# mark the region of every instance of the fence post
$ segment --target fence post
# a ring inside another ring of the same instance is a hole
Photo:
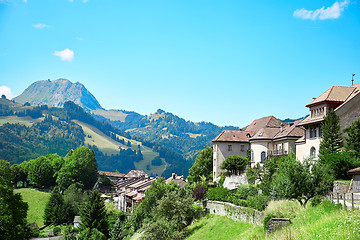
[[[352,207],[354,210],[354,200],[353,193],[351,193],[351,197]]]
[[[337,202],[339,205],[339,193],[337,193]]]
[[[332,204],[333,202],[333,193],[331,193],[330,198]]]
[[[344,208],[347,209],[346,204],[346,196],[344,192],[343,194]]]

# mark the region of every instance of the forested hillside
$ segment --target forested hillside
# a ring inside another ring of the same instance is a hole
[[[159,145],[166,147],[186,158],[192,159],[199,151],[207,146],[211,145],[211,140],[217,136],[223,129],[238,129],[235,127],[220,127],[208,122],[195,122],[187,121],[171,113],[159,109],[158,111],[148,116],[143,116],[137,113],[125,111],[115,111],[111,112],[103,111],[94,111],[92,112],[95,118],[105,120],[117,127],[132,134],[133,136],[138,137],[148,142],[155,142]]]

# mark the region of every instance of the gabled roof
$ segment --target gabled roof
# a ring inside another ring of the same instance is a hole
[[[304,129],[301,127],[300,127],[296,125],[302,121],[302,120],[303,119],[295,121],[295,122],[283,127],[274,137],[274,139],[278,139],[288,137],[299,137],[299,138],[304,136]]]
[[[354,91],[356,88],[355,84],[354,86],[350,87],[342,86],[332,86],[323,93],[318,97],[314,99],[313,100],[313,101],[306,105],[306,107],[310,107],[325,102],[345,102]]]
[[[123,177],[125,174],[120,173],[116,172],[100,171],[98,171],[98,174],[101,175],[105,174],[107,177]]]
[[[360,175],[360,167],[356,168],[355,168],[348,171],[348,174],[351,175]]]
[[[249,142],[249,140],[254,134],[254,132],[252,131],[231,130],[223,130],[219,135],[212,140],[212,142]]]
[[[251,131],[258,132],[261,128],[268,127],[281,127],[282,122],[273,116],[268,116],[258,119],[254,120],[246,129],[246,131]]]
[[[126,173],[124,177],[139,177],[143,176],[148,177],[148,176],[144,171],[140,170],[131,170],[127,173]]]
[[[263,127],[265,128],[261,128],[250,140],[251,141],[256,140],[269,139],[273,139],[280,130],[280,127]]]

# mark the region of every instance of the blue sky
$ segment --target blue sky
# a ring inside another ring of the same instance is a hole
[[[360,83],[360,3],[353,1],[300,1],[182,0],[145,0],[141,1],[105,0],[72,0],[0,0],[0,94],[10,92],[15,96],[19,94],[29,85],[37,80],[66,78],[74,82],[80,81],[92,92],[104,108],[132,110],[144,114],[150,114],[160,108],[192,121],[209,121],[219,125],[245,126],[254,119],[270,115],[280,118],[296,118],[309,114],[305,105],[332,85],[350,86],[351,74],[355,72],[355,83]]]

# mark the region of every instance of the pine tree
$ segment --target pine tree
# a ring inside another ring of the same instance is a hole
[[[322,125],[321,125],[323,137],[321,142],[319,151],[320,155],[324,155],[339,152],[341,147],[343,147],[342,137],[341,134],[340,129],[339,118],[336,114],[334,110],[331,110],[326,116]]]
[[[346,143],[346,149],[352,153],[356,158],[360,158],[360,119],[356,120],[351,126],[345,129],[344,130],[345,133],[347,133],[348,137],[345,137]]]
[[[73,211],[70,205],[66,203],[65,203],[64,199],[62,195],[57,187],[55,187],[52,192],[48,201],[45,208],[44,213],[43,219],[45,224],[50,224],[59,225],[63,223],[70,222],[73,218],[74,216]]]
[[[108,231],[108,224],[106,220],[106,210],[105,205],[100,196],[100,193],[97,191],[89,191],[86,199],[84,202],[83,206],[80,211],[80,214],[83,228],[88,228],[90,229],[95,228],[99,231],[107,235]]]

